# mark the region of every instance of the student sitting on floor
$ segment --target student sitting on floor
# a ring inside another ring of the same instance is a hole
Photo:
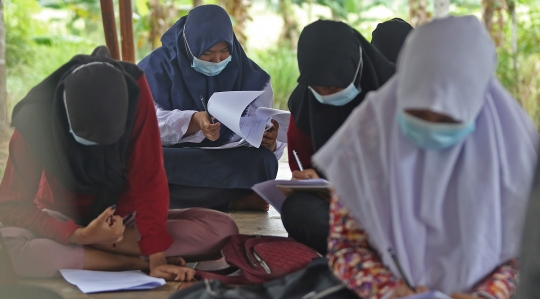
[[[15,129],[9,145],[10,153],[3,179],[0,186],[0,228],[17,274],[22,277],[50,277],[58,274],[58,269],[117,270],[148,270],[152,276],[173,280],[191,280],[195,271],[184,267],[182,258],[207,259],[219,257],[222,244],[228,236],[238,233],[237,226],[229,216],[220,212],[202,209],[168,210],[169,197],[153,100],[142,71],[135,65],[110,59],[108,49],[100,46],[91,56],[81,55],[76,56],[35,87],[14,108],[12,123]]]
[[[329,260],[334,273],[351,289],[364,299],[398,298],[414,294],[404,281],[417,291],[436,290],[458,299],[476,298],[509,299],[516,286],[516,266],[523,218],[537,157],[538,134],[532,121],[494,76],[497,63],[495,47],[484,27],[474,16],[439,19],[417,28],[407,40],[398,60],[396,75],[381,88],[367,97],[364,104],[355,110],[334,136],[314,157],[314,163],[332,180],[336,194],[331,205],[331,227],[329,245]],[[402,275],[396,263],[401,263]]]
[[[319,178],[319,174],[311,164],[311,156],[329,139],[345,120],[354,108],[360,105],[367,93],[380,87],[394,74],[394,66],[353,28],[342,22],[319,20],[305,27],[300,36],[298,46],[298,62],[300,73],[297,86],[290,97],[288,105],[291,112],[291,117],[287,137],[288,141],[289,163],[294,179],[302,179]],[[329,224],[329,202],[314,193],[297,192],[287,198],[281,209],[282,221],[290,237],[315,249],[321,253],[326,253]],[[296,151],[305,170],[300,171],[292,151]]]
[[[264,136],[260,148],[242,147],[223,150],[199,149],[194,147],[216,147],[242,139],[219,121],[212,125],[207,117],[201,98],[207,102],[214,92],[235,91],[265,91],[248,108],[246,112],[247,116],[253,116],[257,107],[273,107],[273,94],[269,75],[246,56],[233,31],[230,18],[224,9],[216,5],[203,5],[195,8],[186,16],[182,17],[162,37],[162,46],[151,53],[138,64],[146,74],[156,104],[157,114],[163,145],[166,172],[170,186],[172,207],[206,207],[220,209],[241,209],[268,210],[268,204],[251,190],[252,185],[276,178],[279,160],[286,144],[276,141],[279,124],[273,120],[274,126]]]

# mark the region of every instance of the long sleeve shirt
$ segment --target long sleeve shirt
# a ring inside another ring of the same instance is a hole
[[[61,185],[57,179],[48,172],[20,133],[15,130],[10,141],[10,152],[4,176],[0,185],[0,222],[7,225],[27,228],[40,237],[52,239],[65,245],[78,226],[73,220],[63,222],[43,211],[45,209],[57,211],[72,218],[84,216],[90,210],[95,194],[74,194]],[[127,183],[117,202],[116,215],[125,216],[136,210],[136,223],[141,236],[139,244],[142,254],[147,255],[164,251],[172,244],[172,239],[166,231],[166,227],[169,199],[167,180],[163,165],[163,157],[161,143],[152,96],[145,77],[143,76],[137,80],[140,90],[140,96],[136,113],[136,118],[131,137],[126,164],[126,173]]]
[[[367,299],[380,299],[387,298],[398,284],[398,280],[389,269],[384,266],[376,250],[369,245],[367,233],[361,228],[356,220],[350,215],[349,210],[340,203],[337,199],[333,198],[331,204],[329,246],[328,254],[330,266],[335,275],[362,298]],[[490,299],[510,299],[516,288],[517,267],[515,261],[511,260],[496,269],[475,287],[473,294]]]
[[[168,146],[184,142],[197,143],[202,142],[205,138],[204,134],[200,130],[190,135],[184,135],[187,131],[193,115],[194,113],[199,112],[194,110],[177,110],[179,109],[169,110],[163,109],[159,104],[155,103],[155,105],[159,128],[163,145]],[[255,112],[258,107],[273,107],[273,91],[270,82],[265,87],[263,93],[252,103],[248,107],[246,116],[254,116]],[[276,141],[276,148],[274,152],[277,159],[281,157],[286,146],[286,143]],[[242,138],[234,133],[229,142],[230,143],[239,141]]]

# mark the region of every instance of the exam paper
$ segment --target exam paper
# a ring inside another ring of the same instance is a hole
[[[208,109],[209,113],[235,133],[240,136],[253,146],[258,148],[260,146],[265,129],[271,118],[276,119],[280,125],[278,132],[278,141],[286,142],[286,134],[289,123],[290,116],[290,112],[266,107],[259,107],[255,112],[255,116],[241,116],[250,103],[265,91],[230,91],[228,92],[217,92],[212,95],[208,102]]]
[[[252,188],[255,192],[276,209],[281,214],[281,207],[287,196],[286,193],[288,194],[293,191],[315,191],[319,190],[322,192],[328,192],[332,185],[325,179],[312,179],[308,180],[271,180],[256,184]]]
[[[401,298],[404,299],[450,299],[452,298],[438,291],[429,291],[429,292],[417,294]]]
[[[66,281],[78,287],[84,294],[93,293],[126,290],[139,290],[156,288],[165,284],[165,280],[160,278],[154,278],[138,270],[132,271],[121,271],[117,272],[101,271],[80,270],[68,269],[61,269],[60,272]]]

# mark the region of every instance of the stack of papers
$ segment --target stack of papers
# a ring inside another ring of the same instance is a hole
[[[271,124],[270,119],[276,120],[279,124],[277,141],[286,142],[286,133],[288,129],[290,117],[290,112],[282,110],[265,107],[258,107],[255,111],[255,115],[249,116],[242,116],[247,107],[259,96],[265,91],[231,91],[227,92],[217,92],[213,93],[208,102],[208,110],[210,114],[248,143],[255,147],[260,147],[265,129]],[[242,146],[238,145],[229,147],[233,147]]]
[[[164,279],[151,277],[140,271],[123,271],[119,272],[97,271],[84,270],[62,269],[60,272],[66,281],[78,287],[84,294],[93,293],[126,290],[138,290],[153,289],[163,285],[166,283]]]
[[[280,213],[281,211],[281,207],[286,198],[293,192],[299,191],[308,192],[313,192],[325,194],[329,194],[331,186],[330,182],[324,179],[311,179],[309,180],[270,180],[254,185],[252,188],[255,192],[271,205]]]

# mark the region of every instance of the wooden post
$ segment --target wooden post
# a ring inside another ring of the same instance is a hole
[[[128,62],[135,63],[134,38],[133,39],[132,4],[132,0],[119,0],[120,24],[121,37],[122,53],[122,60]]]
[[[107,46],[110,52],[113,59],[120,60],[120,54],[119,50],[114,11],[113,0],[100,0],[101,8],[102,19],[105,37]]]

